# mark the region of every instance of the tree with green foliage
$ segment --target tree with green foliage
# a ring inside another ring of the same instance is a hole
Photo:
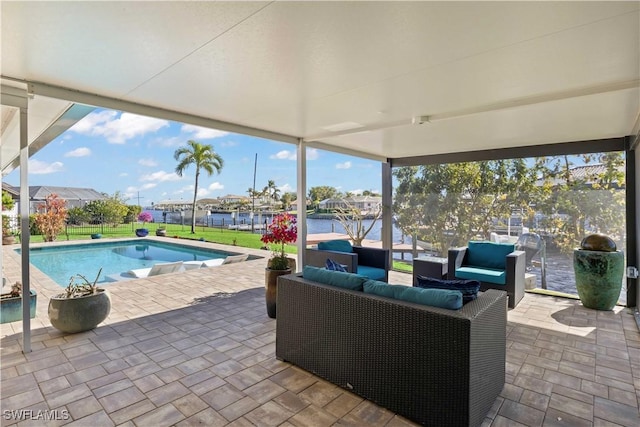
[[[176,174],[181,177],[186,169],[191,165],[195,165],[195,177],[194,192],[192,206],[191,233],[195,235],[196,205],[196,201],[200,174],[202,170],[206,171],[210,177],[215,172],[219,173],[224,164],[222,157],[216,153],[211,145],[205,145],[190,139],[185,147],[178,148],[174,153],[174,159],[179,162],[175,169]]]
[[[290,205],[293,201],[297,200],[297,194],[293,192],[286,192],[281,196],[280,200],[283,206],[283,210],[288,210]]]
[[[536,185],[538,165],[527,167],[523,159],[515,159],[407,167],[396,168],[393,173],[397,181],[393,206],[398,225],[404,233],[432,243],[437,252],[443,254],[449,247],[462,246],[474,237],[487,238],[495,218],[508,217],[515,208],[533,216],[530,204],[538,199],[539,189]]]
[[[80,207],[74,207],[68,209],[67,214],[68,219],[68,223],[74,225],[81,225],[84,223],[89,222],[91,218],[87,211]]]
[[[136,220],[141,212],[142,212],[142,210],[141,206],[137,205],[127,205],[127,211],[124,222],[126,223],[130,223]]]
[[[336,188],[329,186],[317,186],[315,187],[311,187],[308,192],[309,199],[310,199],[313,205],[317,208],[318,205],[322,200],[334,198],[338,196],[340,192]]]
[[[280,196],[280,191],[276,185],[274,180],[268,180],[268,184],[264,188],[262,192],[262,194],[266,196],[270,199],[276,202],[277,202]]]
[[[124,219],[128,212],[128,208],[119,192],[115,192],[112,196],[105,195],[108,197],[102,200],[94,200],[86,204],[83,209],[85,210],[93,222],[101,222],[115,226],[123,223]]]
[[[620,246],[624,246],[625,226],[625,192],[620,190],[625,186],[624,162],[623,153],[619,152],[593,154],[579,157],[587,166],[593,161],[602,167],[584,168],[593,172],[579,175],[571,172],[576,169],[569,156],[562,156],[540,159],[544,164],[542,179],[549,196],[538,205],[538,210],[544,214],[541,224],[554,238],[554,243],[564,254],[571,254],[585,236],[592,233],[602,233],[611,236]]]

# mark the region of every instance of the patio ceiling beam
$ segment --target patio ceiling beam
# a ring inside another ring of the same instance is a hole
[[[315,148],[337,153],[373,160],[375,161],[386,162],[388,159],[382,156],[378,156],[368,153],[361,151],[348,149],[340,146],[336,146],[314,140],[308,141],[309,140],[304,140],[306,147],[311,148]]]
[[[298,144],[298,138],[293,136],[215,119],[133,102],[101,95],[93,94],[40,82],[27,82],[29,94],[45,96],[93,106],[121,111],[183,123],[209,128],[253,136],[261,138],[294,144]]]
[[[613,138],[559,143],[505,148],[474,151],[449,153],[432,155],[390,159],[392,167],[412,166],[466,162],[520,158],[540,156],[552,156],[615,151],[625,151],[627,147],[627,137]]]

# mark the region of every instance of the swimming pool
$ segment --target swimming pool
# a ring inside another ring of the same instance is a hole
[[[112,242],[35,247],[30,249],[30,263],[36,267],[62,287],[67,287],[70,277],[79,274],[84,275],[89,281],[93,281],[100,268],[103,269],[98,283],[104,284],[115,281],[110,276],[117,276],[129,270],[150,267],[157,263],[179,261],[198,261],[219,258],[224,258],[235,253],[150,240],[141,241],[137,239]],[[20,248],[15,250],[20,254]]]

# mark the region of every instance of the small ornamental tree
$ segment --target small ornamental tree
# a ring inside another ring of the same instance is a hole
[[[273,270],[287,270],[289,266],[288,258],[285,252],[285,244],[297,242],[297,230],[296,217],[287,213],[275,215],[266,232],[261,238],[261,242],[268,244],[275,244],[276,246],[273,251],[273,255],[270,261],[270,268]]]
[[[62,199],[56,194],[52,193],[47,196],[44,203],[38,205],[37,212],[34,216],[36,226],[43,236],[45,242],[52,242],[56,240],[57,236],[64,228],[67,215],[66,201]]]
[[[142,222],[143,224],[143,229],[147,222],[151,222],[153,221],[153,217],[151,213],[147,211],[143,211],[145,212],[141,212],[138,216],[138,220]]]

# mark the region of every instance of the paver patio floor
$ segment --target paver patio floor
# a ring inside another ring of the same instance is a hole
[[[51,327],[46,314],[48,297],[61,289],[39,271],[32,269],[32,286],[38,290],[37,316],[32,321],[32,352],[24,354],[21,347],[21,321],[1,325],[1,391],[2,425],[139,426],[312,426],[335,425],[374,426],[407,426],[413,423],[294,366],[275,359],[275,320],[267,318],[264,297],[264,273],[268,252],[206,244],[211,247],[252,253],[265,258],[246,262],[107,285],[113,302],[109,318],[95,330],[66,336]],[[517,308],[509,311],[507,337],[507,383],[484,422],[485,426],[640,426],[640,334],[631,311],[620,306],[608,313],[583,308],[579,301],[527,294]],[[9,247],[3,247],[5,273],[11,281],[19,278],[19,257]],[[392,271],[389,282],[410,284],[411,275]],[[47,416],[60,419],[44,421]]]

